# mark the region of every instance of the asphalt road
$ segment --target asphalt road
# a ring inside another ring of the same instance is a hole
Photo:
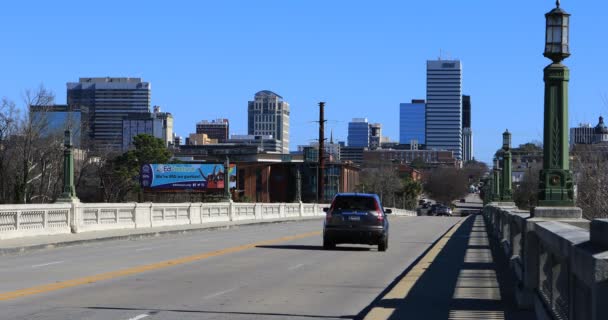
[[[169,235],[151,239],[111,241],[4,256],[0,260],[0,319],[113,319],[122,320],[185,319],[353,319],[359,315],[434,242],[461,218],[427,217],[390,217],[391,228],[388,252],[383,253],[370,246],[340,245],[333,252],[321,249],[321,220],[248,226],[183,235]]]

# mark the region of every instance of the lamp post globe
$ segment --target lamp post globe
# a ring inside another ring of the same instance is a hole
[[[544,56],[550,59],[555,63],[559,63],[563,60],[570,56],[569,45],[569,21],[570,15],[562,9],[560,7],[560,1],[556,1],[556,8],[545,14],[546,20],[546,32]]]
[[[510,150],[511,144],[511,134],[507,129],[503,134],[503,150],[507,151]]]

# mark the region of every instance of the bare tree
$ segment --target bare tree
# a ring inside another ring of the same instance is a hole
[[[448,204],[457,199],[464,197],[468,192],[468,174],[463,170],[455,168],[447,168],[438,168],[430,172],[430,173],[424,185],[424,188],[427,194],[433,199],[441,203]]]
[[[529,166],[524,174],[523,178],[520,184],[514,189],[513,194],[513,199],[517,206],[522,209],[530,209],[538,204],[539,184],[539,176],[542,165],[541,163],[536,163]]]
[[[608,147],[604,145],[577,145],[573,152],[574,158],[572,165],[574,173],[574,180],[576,187],[576,205],[583,209],[583,214],[586,219],[604,218],[608,217],[608,213],[606,209],[608,206],[608,197],[605,196],[608,194]]]

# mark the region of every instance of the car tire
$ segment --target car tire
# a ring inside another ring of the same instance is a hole
[[[325,237],[324,236],[323,243],[323,249],[328,250],[334,249],[336,245],[332,240]]]
[[[383,252],[385,252],[387,250],[388,246],[388,239],[386,238],[384,238],[380,240],[378,244],[378,251]]]

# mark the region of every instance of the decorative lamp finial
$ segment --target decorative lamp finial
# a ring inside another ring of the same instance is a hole
[[[558,9],[560,6],[560,0],[556,0],[556,5]]]

